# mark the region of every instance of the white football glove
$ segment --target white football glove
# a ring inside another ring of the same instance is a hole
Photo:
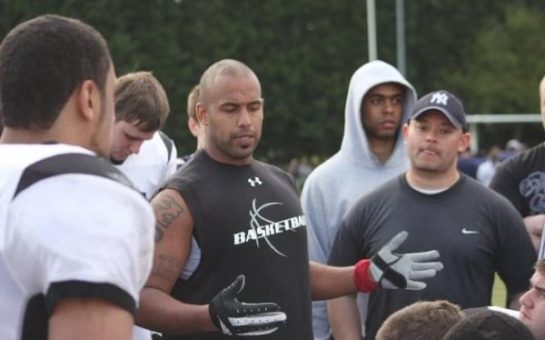
[[[402,231],[389,241],[372,259],[369,271],[374,281],[383,288],[390,289],[396,289],[400,288],[412,290],[420,290],[426,288],[426,283],[421,281],[435,276],[437,271],[442,270],[443,264],[439,261],[432,261],[439,258],[439,252],[435,250],[413,253],[396,253],[395,250],[405,241],[408,236],[407,231]]]

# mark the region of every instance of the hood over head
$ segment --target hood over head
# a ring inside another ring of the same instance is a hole
[[[371,154],[368,145],[368,141],[363,126],[360,111],[363,98],[370,89],[378,85],[385,83],[398,83],[406,88],[401,124],[407,120],[416,100],[417,96],[415,89],[413,87],[396,68],[389,64],[379,60],[375,60],[365,64],[355,71],[352,77],[349,85],[345,108],[345,116],[344,133],[340,151],[344,158],[347,156],[352,160],[359,163],[377,162],[375,156]],[[393,156],[402,149],[401,129],[399,129],[394,153],[391,158],[398,158]]]

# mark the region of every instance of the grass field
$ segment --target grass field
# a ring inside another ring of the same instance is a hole
[[[498,306],[505,307],[506,297],[506,291],[505,286],[502,280],[496,275],[493,288],[492,301],[492,305]]]

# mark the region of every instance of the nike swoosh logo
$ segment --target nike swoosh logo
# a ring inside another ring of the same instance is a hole
[[[464,228],[462,230],[462,234],[477,234],[480,232],[476,230],[471,230]]]

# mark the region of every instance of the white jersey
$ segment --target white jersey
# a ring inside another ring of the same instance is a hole
[[[175,172],[177,167],[177,151],[173,142],[163,133],[159,131],[153,135],[152,139],[145,141],[142,145],[138,154],[131,155],[118,167],[130,180],[141,193],[143,193],[149,201],[167,178]]]
[[[64,298],[97,298],[106,300],[134,314],[137,305],[139,294],[150,272],[153,253],[154,219],[151,207],[141,195],[129,186],[126,178],[107,161],[82,148],[63,144],[19,145],[0,144],[0,340],[38,339],[47,338],[47,321],[55,305]]]
[[[473,308],[463,309],[463,313],[467,316],[472,314],[477,313],[488,310],[499,312],[506,314],[515,318],[520,319],[520,311],[509,309],[504,307],[496,306],[486,306],[484,307],[477,307]]]

